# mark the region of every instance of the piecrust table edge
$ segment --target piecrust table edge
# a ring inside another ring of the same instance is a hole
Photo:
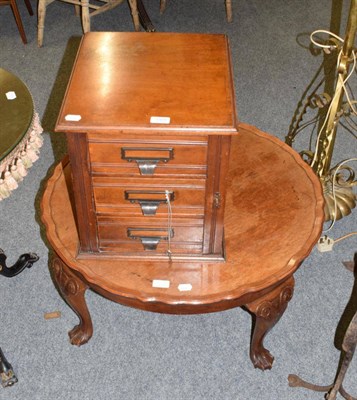
[[[316,202],[315,212],[316,216],[314,225],[304,247],[290,259],[284,269],[285,271],[278,281],[272,278],[271,282],[264,281],[264,285],[257,283],[254,287],[250,287],[245,293],[240,293],[239,299],[232,291],[224,294],[220,293],[215,296],[200,297],[199,299],[193,299],[188,296],[187,297],[173,298],[164,294],[150,297],[132,292],[123,290],[120,294],[112,294],[106,289],[100,287],[100,282],[98,282],[98,275],[94,276],[86,273],[85,278],[80,271],[73,270],[84,282],[88,282],[90,287],[99,292],[109,293],[117,302],[151,311],[177,313],[181,314],[194,312],[187,312],[186,308],[195,307],[202,310],[201,312],[212,312],[235,307],[245,303],[243,297],[248,297],[254,294],[254,299],[264,294],[269,292],[290,278],[302,262],[310,253],[317,241],[321,233],[324,218],[323,213],[323,201],[322,189],[318,179],[309,166],[302,160],[298,154],[285,144],[273,136],[267,134],[248,124],[240,123],[239,128],[240,133],[246,131],[262,137],[271,141],[291,154],[299,165],[302,166],[309,180],[314,183]],[[68,259],[75,263],[78,263],[68,251],[60,245],[60,240],[57,242],[53,237],[58,238],[55,228],[51,226],[43,215],[43,210],[50,205],[51,198],[50,194],[46,190],[41,203],[41,209],[42,219],[47,231],[47,236],[57,255],[68,266]],[[54,181],[58,179],[62,170],[57,170],[50,179]],[[163,305],[166,311],[158,310]],[[171,306],[177,311],[168,311]],[[213,309],[206,309],[210,307]]]

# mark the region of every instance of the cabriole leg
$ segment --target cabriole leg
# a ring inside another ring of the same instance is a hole
[[[73,273],[67,265],[63,263],[61,259],[57,257],[55,257],[52,263],[52,268],[55,282],[56,282],[61,293],[65,300],[77,315],[79,317],[80,323],[69,332],[70,341],[74,345],[80,346],[86,343],[92,337],[93,331],[92,323],[85,299],[85,291],[89,288],[77,275]]]
[[[294,286],[294,279],[293,276],[269,293],[251,303],[244,305],[255,317],[255,321],[251,343],[250,352],[250,356],[253,363],[254,367],[264,370],[272,368],[274,358],[268,350],[264,347],[263,342],[266,335],[274,326],[279,320],[285,311],[288,303],[292,298]]]

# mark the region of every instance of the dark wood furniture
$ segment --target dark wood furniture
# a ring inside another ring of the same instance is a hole
[[[85,291],[89,288],[118,303],[146,310],[164,313],[187,314],[213,312],[241,306],[253,314],[254,324],[250,354],[254,366],[263,369],[272,368],[273,357],[263,344],[265,335],[279,320],[293,295],[294,281],[293,274],[318,240],[323,222],[323,199],[319,181],[311,170],[293,150],[278,140],[248,125],[240,124],[240,135],[232,139],[230,163],[227,179],[227,191],[225,213],[225,261],[177,261],[145,259],[141,260],[110,257],[100,254],[85,258],[78,257],[79,237],[71,201],[73,194],[71,167],[67,161],[57,166],[48,182],[41,204],[42,219],[46,227],[47,236],[55,252],[55,257],[51,266],[51,271],[61,293],[79,317],[80,323],[69,332],[71,343],[77,345],[85,344],[93,334],[93,327],[85,299]],[[165,287],[156,287],[157,279],[161,283],[170,283]]]
[[[105,255],[112,258],[210,260],[224,261],[223,219],[225,200],[225,178],[227,174],[231,136],[238,134],[228,41],[225,35],[121,33],[103,33],[93,32],[85,35],[80,47],[55,130],[67,133],[68,152],[72,167],[76,215],[80,240],[78,258],[91,258],[97,255]]]
[[[17,26],[22,40],[24,44],[27,44],[27,40],[21,17],[18,8],[16,1],[17,0],[0,0],[0,6],[4,6],[8,5],[11,7]],[[25,4],[28,11],[31,16],[33,15],[33,10],[31,5],[30,0],[25,0]]]
[[[251,346],[251,358],[255,366],[262,369],[272,368],[273,356],[262,346],[265,335],[280,318],[293,294],[293,274],[319,238],[323,221],[323,201],[320,184],[310,168],[288,146],[248,125],[241,125],[238,134],[228,41],[225,35],[121,33],[92,33],[84,35],[56,125],[56,131],[66,132],[69,158],[56,167],[44,193],[41,206],[42,218],[55,253],[51,269],[60,291],[80,318],[80,324],[69,333],[72,344],[80,345],[91,339],[93,328],[84,295],[88,287],[117,302],[146,310],[168,313],[187,314],[218,311],[242,305],[254,315],[255,323]]]

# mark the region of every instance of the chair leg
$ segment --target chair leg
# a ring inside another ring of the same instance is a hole
[[[90,32],[90,24],[89,5],[89,0],[81,0],[82,26],[84,34],[85,33]]]
[[[31,4],[29,0],[24,0],[25,2],[25,4],[29,13],[29,15],[33,16],[34,15],[33,10]]]
[[[140,31],[140,23],[138,9],[137,0],[128,0],[131,11],[132,16],[135,29],[135,31]]]
[[[46,14],[46,0],[39,0],[38,3],[38,32],[37,37],[38,43],[38,47],[42,47],[43,42],[44,30],[44,26]]]
[[[12,9],[16,22],[21,38],[24,44],[27,44],[27,40],[26,35],[24,29],[19,11],[17,5],[16,0],[10,0],[11,9]]]
[[[166,0],[160,0],[160,12],[161,14],[165,11],[166,7]]]
[[[227,20],[229,23],[232,22],[232,1],[230,0],[225,0],[226,11],[227,19]]]
[[[81,8],[79,5],[75,5],[75,14],[77,17],[80,16]]]

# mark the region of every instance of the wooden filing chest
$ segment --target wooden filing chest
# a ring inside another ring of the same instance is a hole
[[[78,257],[105,256],[131,258],[220,260],[224,259],[224,226],[225,178],[228,166],[231,135],[237,134],[237,125],[231,64],[227,38],[223,35],[162,33],[124,33],[90,32],[83,37],[57,122],[56,131],[66,133],[69,157],[72,167],[72,181],[74,196],[74,206],[80,242]]]

